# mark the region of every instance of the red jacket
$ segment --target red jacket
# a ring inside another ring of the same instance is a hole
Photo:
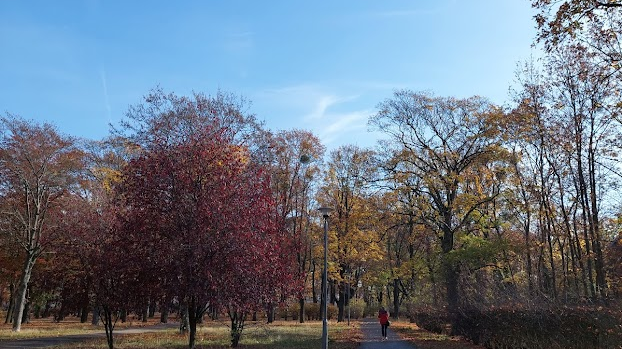
[[[389,313],[386,311],[382,311],[382,309],[379,313],[378,317],[380,324],[382,324],[383,325],[388,323]]]

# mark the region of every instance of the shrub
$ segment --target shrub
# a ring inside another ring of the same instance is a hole
[[[307,303],[305,306],[305,313],[307,320],[321,320],[321,316],[320,303]],[[332,304],[328,304],[327,319],[332,319],[337,317],[338,311],[337,306]]]
[[[317,320],[321,320],[320,303],[308,303],[306,304],[305,305],[305,313],[307,320],[312,320],[310,321]]]
[[[350,317],[353,319],[357,319],[365,317],[365,306],[366,306],[365,302],[361,299],[354,299],[350,301]]]
[[[421,306],[419,307],[411,307],[407,308],[408,315],[411,321],[412,322],[416,322],[417,326],[434,333],[445,333],[449,332],[448,328],[451,321],[448,313],[444,309],[440,309],[428,306]]]
[[[559,307],[555,307],[530,309],[517,307],[507,307],[482,309],[470,309],[463,311],[458,315],[456,332],[478,344],[482,344],[488,348],[527,348],[531,349],[558,348],[580,349],[603,348],[620,348],[622,344],[622,315],[619,311],[598,307]]]
[[[338,308],[337,306],[332,304],[328,304],[327,315],[327,319],[331,320],[333,319],[337,319],[338,312]]]
[[[285,304],[278,307],[277,312],[277,316],[282,319],[286,321],[291,318],[293,320],[298,320],[299,314],[299,305],[296,301],[291,303]]]

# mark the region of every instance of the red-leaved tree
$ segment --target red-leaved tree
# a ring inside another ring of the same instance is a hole
[[[277,218],[270,190],[269,177],[253,164],[245,148],[233,144],[225,129],[215,130],[208,126],[187,134],[183,140],[175,143],[151,144],[150,149],[133,159],[123,171],[120,189],[125,213],[123,218],[125,243],[134,246],[133,251],[143,256],[142,274],[157,278],[165,293],[176,295],[183,309],[187,311],[190,332],[189,347],[194,349],[197,323],[208,309],[228,309],[231,314],[244,314],[275,293],[273,288],[280,286],[275,281],[288,283],[291,264],[285,262],[281,249],[293,247],[281,238],[285,234],[279,234],[283,223]],[[239,325],[234,330],[239,333]]]

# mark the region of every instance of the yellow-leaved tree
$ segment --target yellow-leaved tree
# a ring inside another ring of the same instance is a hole
[[[407,178],[413,185],[409,188],[417,198],[416,202],[421,221],[437,235],[443,256],[447,306],[451,315],[457,315],[460,297],[460,264],[450,256],[458,246],[456,240],[462,234],[468,233],[467,226],[472,223],[477,210],[493,200],[499,193],[501,179],[495,175],[504,171],[506,151],[501,146],[500,132],[491,121],[503,115],[502,110],[480,97],[461,99],[437,97],[429,93],[402,90],[395,92],[393,97],[379,104],[378,111],[370,120],[370,124],[388,135],[389,139],[383,143],[386,156],[383,166],[387,181],[402,182]]]

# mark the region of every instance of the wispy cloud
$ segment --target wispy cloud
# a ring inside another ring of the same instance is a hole
[[[371,110],[361,109],[359,96],[353,95],[342,95],[325,89],[318,85],[297,85],[277,89],[265,90],[260,93],[256,99],[268,104],[267,109],[280,111],[285,117],[280,118],[279,126],[287,129],[287,120],[294,118],[304,121],[296,123],[312,131],[330,148],[350,140],[358,135],[362,137],[366,131],[367,119],[371,114]]]
[[[304,121],[309,122],[313,122],[319,120],[325,119],[327,115],[328,111],[330,107],[345,103],[349,101],[355,100],[358,96],[345,96],[341,97],[336,95],[329,94],[327,95],[321,95],[314,101],[315,103],[312,111],[304,116]]]
[[[345,96],[341,96],[336,93],[328,92],[320,86],[311,84],[303,84],[274,89],[269,89],[262,91],[258,94],[258,99],[270,101],[270,103],[284,109],[292,109],[298,111],[297,115],[301,115],[304,121],[309,123],[319,121],[327,112],[327,110],[333,106],[355,100],[359,97],[354,95]],[[305,111],[301,114],[300,111]]]
[[[330,95],[322,96],[317,100],[315,102],[315,106],[311,112],[304,116],[304,121],[312,121],[322,119],[325,114],[327,109],[332,105],[338,102],[339,100],[336,96]]]
[[[355,134],[365,132],[368,117],[373,113],[369,110],[361,110],[352,112],[342,113],[328,114],[327,118],[329,122],[326,127],[320,128],[319,136],[325,144],[332,144],[348,135],[352,136]]]
[[[106,114],[108,123],[112,122],[111,121],[111,108],[108,91],[107,84],[106,73],[104,68],[100,68],[100,76],[102,84],[104,99],[105,106],[106,110]]]

